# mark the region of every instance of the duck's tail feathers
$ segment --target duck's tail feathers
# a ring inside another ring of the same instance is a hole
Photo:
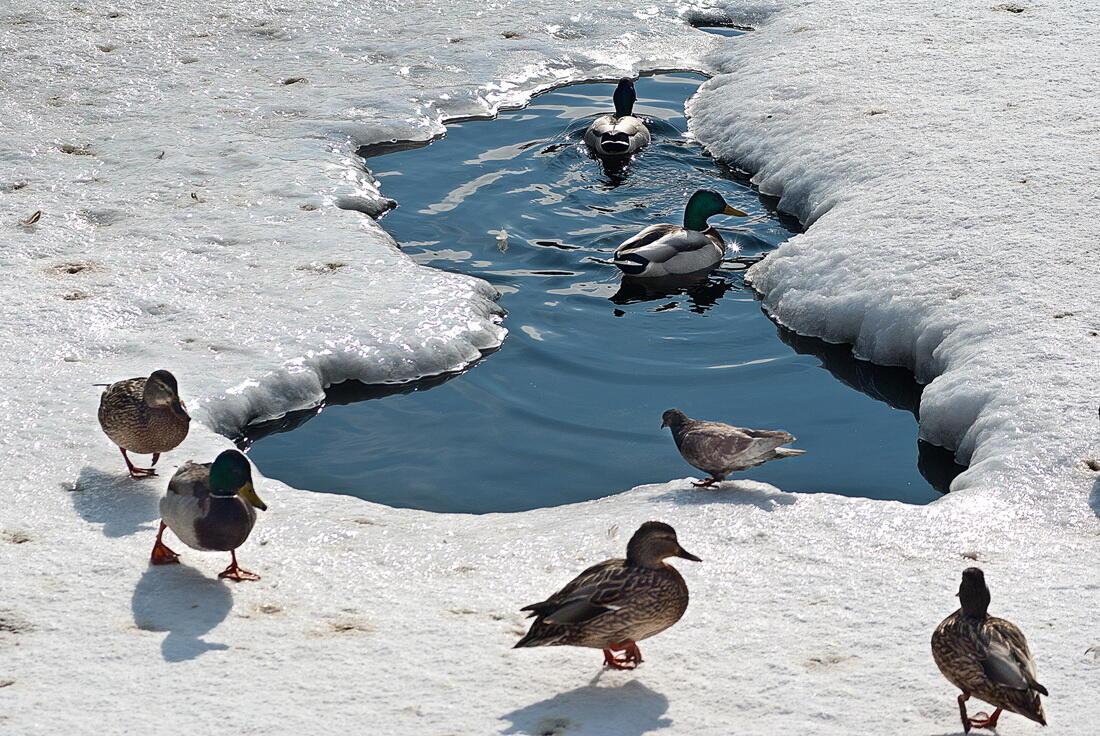
[[[801,449],[780,447],[775,450],[776,455],[779,457],[792,457],[806,454],[806,451]]]
[[[635,253],[616,254],[613,261],[614,265],[620,269],[625,275],[639,275],[645,271],[649,264],[649,260]]]
[[[630,137],[626,132],[606,132],[601,135],[600,142],[601,148],[605,154],[612,155],[621,155],[629,152],[631,147]]]

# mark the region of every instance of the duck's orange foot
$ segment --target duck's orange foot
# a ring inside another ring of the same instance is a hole
[[[998,720],[1002,712],[1002,708],[997,708],[992,715],[983,712],[979,712],[969,719],[971,726],[975,728],[992,729],[996,728]]]
[[[179,563],[179,555],[158,540],[152,551],[150,559],[151,564],[156,565],[176,564]]]
[[[246,570],[234,564],[232,564],[218,575],[219,579],[227,579],[239,582],[246,581],[257,581],[261,579],[258,574]]]
[[[235,550],[231,550],[231,563],[224,571],[219,574],[219,579],[228,579],[240,582],[245,581],[257,581],[261,579],[259,575],[239,567],[235,555]]]
[[[621,670],[633,670],[643,661],[640,650],[634,642],[629,641],[621,644],[612,644],[610,648],[603,650],[606,666],[612,669]],[[614,651],[623,651],[624,655],[620,657],[615,655]]]

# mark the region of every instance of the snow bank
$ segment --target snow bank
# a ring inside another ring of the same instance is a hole
[[[1096,198],[1095,58],[1089,35],[1099,19],[1094,8],[1034,4],[1017,14],[979,4],[949,9],[928,0],[689,5],[595,2],[399,4],[260,2],[218,13],[199,3],[157,7],[8,4],[0,13],[0,214],[4,328],[0,333],[0,488],[0,733],[314,733],[817,734],[957,732],[954,692],[933,667],[926,640],[952,606],[959,571],[975,558],[987,569],[996,611],[1022,624],[1037,654],[1053,733],[1078,734],[1099,714],[1092,561],[1100,496],[1079,460],[1093,449],[1099,319],[1092,267],[1098,226],[1080,216]],[[260,480],[269,507],[240,557],[264,581],[234,587],[212,579],[225,560],[184,550],[180,568],[146,569],[161,482],[130,482],[95,422],[96,383],[170,367],[202,422],[161,471],[227,446],[219,431],[315,401],[325,383],[349,377],[396,381],[460,366],[505,336],[490,292],[481,282],[414,266],[363,211],[386,203],[352,154],[361,143],[438,135],[444,115],[482,114],[563,81],[674,66],[721,72],[691,106],[694,134],[813,226],[751,273],[775,317],[801,332],[854,342],[863,357],[910,366],[931,383],[921,407],[921,433],[972,462],[951,496],[924,508],[827,495],[797,496],[745,480],[702,494],[679,480],[576,506],[480,518],[397,510]],[[694,598],[683,622],[642,647],[648,661],[637,673],[598,673],[599,655],[578,649],[509,650],[524,625],[518,611],[594,560],[620,553],[634,526],[651,517],[671,522],[704,563],[682,565]],[[686,27],[684,17],[753,23],[756,33],[725,40]],[[1027,733],[1033,724],[1006,715],[1002,733]],[[17,223],[38,209],[45,214],[27,229]]]

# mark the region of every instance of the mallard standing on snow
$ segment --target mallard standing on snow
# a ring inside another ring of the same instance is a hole
[[[167,370],[157,370],[147,378],[141,377],[120,381],[109,385],[102,395],[98,412],[100,425],[109,438],[119,447],[132,478],[156,476],[155,466],[161,453],[168,452],[181,444],[188,434],[190,418],[178,393],[178,385],[174,376]],[[152,454],[151,468],[136,468],[127,455],[127,451],[139,454]]]
[[[1042,725],[1047,725],[1039,695],[1047,696],[1049,691],[1036,680],[1035,665],[1023,633],[1017,626],[1006,620],[989,616],[987,610],[990,600],[990,594],[981,569],[973,567],[964,570],[958,593],[961,607],[941,622],[933,634],[931,643],[934,660],[945,677],[963,692],[958,697],[960,715],[965,733],[973,727],[993,729],[1004,709],[1024,716]],[[972,695],[995,706],[994,714],[979,713],[975,718],[968,718],[965,702]]]
[[[259,576],[238,566],[235,550],[246,541],[256,521],[255,508],[266,510],[267,506],[258,496],[253,487],[250,464],[243,454],[235,450],[225,450],[212,463],[200,464],[186,462],[172,477],[165,496],[160,501],[161,521],[150,562],[155,565],[178,563],[178,555],[164,544],[162,537],[166,527],[191,548],[204,551],[230,551],[232,563],[218,576],[238,581],[258,580]]]
[[[522,608],[536,618],[528,633],[516,644],[515,648],[558,645],[569,645],[603,649],[605,665],[615,669],[633,669],[643,661],[637,642],[667,629],[679,620],[687,608],[689,596],[687,587],[681,575],[663,561],[670,556],[696,561],[701,559],[680,547],[674,529],[666,523],[651,521],[640,526],[628,543],[626,559],[611,559],[588,568],[562,589],[547,600]],[[614,654],[620,651],[626,653],[621,658]]]
[[[633,106],[637,98],[633,82],[627,78],[623,78],[619,82],[613,96],[615,107],[615,115],[605,115],[598,118],[587,128],[584,137],[585,142],[596,155],[607,158],[619,158],[628,156],[650,143],[650,133],[642,121],[633,115]]]
[[[698,487],[710,487],[722,481],[730,473],[756,466],[773,459],[803,455],[805,450],[781,447],[794,441],[795,437],[784,431],[747,429],[721,423],[691,419],[678,409],[671,409],[664,412],[661,426],[670,428],[678,449],[685,460],[693,466],[711,475],[706,480],[692,484]]]
[[[627,276],[639,278],[662,277],[698,273],[712,268],[724,258],[726,246],[719,232],[707,223],[708,218],[721,214],[746,217],[747,213],[729,206],[719,193],[710,190],[697,190],[686,204],[683,226],[664,224],[651,225],[620,245],[615,251],[614,264]]]

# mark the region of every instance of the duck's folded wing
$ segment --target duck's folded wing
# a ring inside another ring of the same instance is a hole
[[[630,253],[643,256],[647,261],[660,263],[668,260],[678,253],[694,251],[706,246],[707,242],[704,238],[692,239],[676,236],[684,233],[682,228],[669,224],[660,224],[647,227],[631,238],[619,245],[615,252],[616,257]]]
[[[1023,635],[1015,625],[1001,619],[993,619],[985,630],[986,638],[984,656],[982,666],[989,679],[1000,686],[1016,690],[1036,690],[1044,695],[1048,694],[1046,688],[1035,680],[1035,666]]]
[[[209,479],[210,463],[200,464],[188,461],[182,465],[172,477],[167,488],[168,495],[174,495],[199,498],[209,496]]]
[[[522,611],[530,612],[530,615],[545,618],[547,622],[556,624],[575,623],[593,618],[610,610],[615,610],[615,602],[621,593],[621,586],[614,584],[617,575],[622,569],[623,560],[616,559],[603,562],[588,568],[554,595],[544,601],[524,607]]]

